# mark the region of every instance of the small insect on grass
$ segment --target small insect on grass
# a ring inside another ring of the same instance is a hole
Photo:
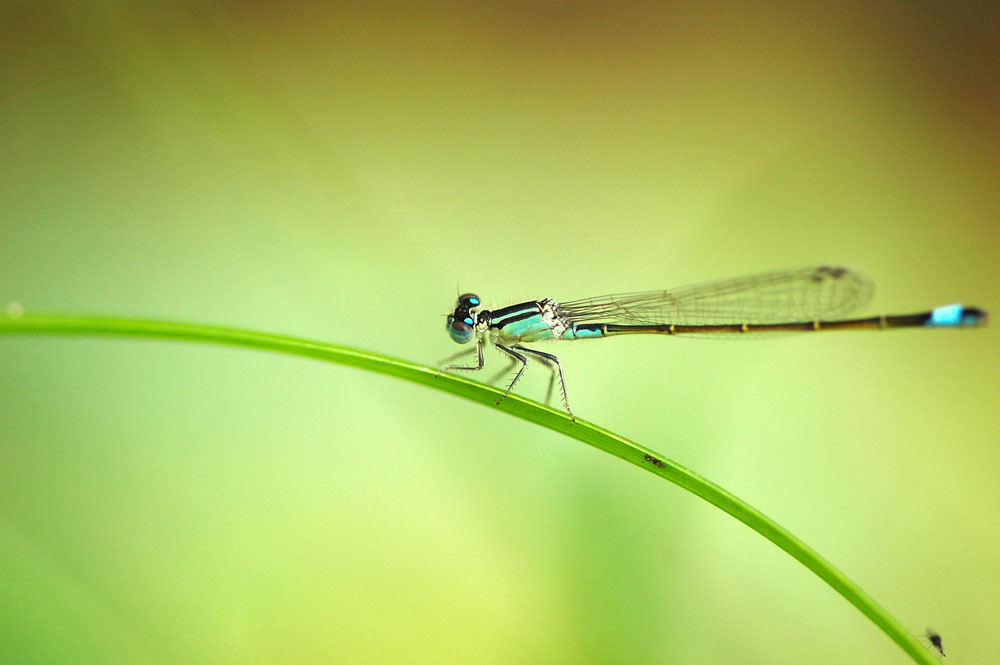
[[[943,644],[941,635],[931,628],[927,628],[925,632],[925,638],[930,644],[942,657],[946,656],[943,648]]]
[[[644,459],[647,463],[651,464],[655,467],[664,469],[665,465],[663,461],[653,456],[647,454],[644,455]]]

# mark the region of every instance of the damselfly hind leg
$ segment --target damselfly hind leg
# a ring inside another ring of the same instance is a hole
[[[560,360],[555,355],[518,345],[514,347],[518,350],[535,356],[550,369],[551,373],[550,382],[546,403],[547,405],[551,398],[551,393],[556,372],[557,370],[559,377],[562,397],[565,409],[575,423],[575,417],[569,405],[563,372]]]
[[[552,362],[544,358],[538,357],[538,361],[547,367],[550,372],[550,376],[546,393],[545,405],[550,407],[557,367]]]
[[[545,357],[537,357],[537,360],[544,365],[550,370],[550,379],[546,396],[545,404],[550,406],[552,392],[554,387],[554,381],[557,369],[555,364]],[[494,383],[502,376],[508,374],[518,361],[512,358],[506,367],[490,379],[490,384]],[[533,350],[518,345],[513,348],[523,352],[532,353]]]

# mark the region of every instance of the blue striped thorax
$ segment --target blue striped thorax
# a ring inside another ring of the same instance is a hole
[[[447,330],[454,341],[464,344],[472,340],[479,333],[489,331],[491,340],[502,343],[529,342],[558,339],[571,340],[603,337],[608,334],[603,324],[567,324],[559,314],[556,303],[551,299],[524,302],[495,310],[473,311],[481,304],[477,295],[464,294],[458,299],[454,313],[448,316]]]
[[[539,301],[528,301],[490,312],[489,328],[493,337],[503,341],[517,341],[530,342],[551,339],[558,339],[566,327],[554,312],[554,303],[550,298]]]
[[[573,339],[589,336],[601,336],[593,333],[576,332],[576,326],[567,326],[558,314],[553,300],[528,301],[495,310],[474,311],[482,303],[475,294],[464,294],[457,300],[455,312],[448,316],[447,329],[452,339],[459,343],[466,343],[489,330],[490,340],[502,342],[532,342],[555,339]]]

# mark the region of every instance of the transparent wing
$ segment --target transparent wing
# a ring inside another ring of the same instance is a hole
[[[681,287],[676,289],[611,295],[556,304],[556,312],[567,324],[604,323],[649,325],[667,324],[688,325],[785,323],[816,320],[840,316],[865,305],[873,295],[874,285],[865,274],[842,267],[821,266],[772,272]]]

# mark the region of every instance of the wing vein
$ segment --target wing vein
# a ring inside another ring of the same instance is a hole
[[[816,320],[844,315],[867,304],[873,294],[874,285],[864,273],[841,267],[821,266],[772,272],[679,287],[675,289],[609,295],[565,302],[556,305],[556,311],[566,324],[606,323],[648,325],[676,324],[689,325],[786,323]]]

